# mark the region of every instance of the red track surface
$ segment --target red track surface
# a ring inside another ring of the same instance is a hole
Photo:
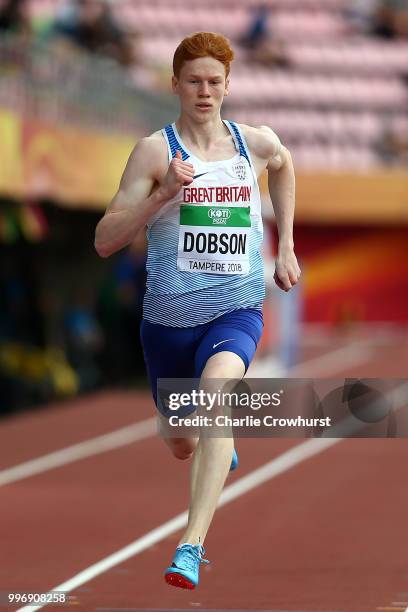
[[[90,610],[117,608],[144,610],[280,610],[316,612],[372,612],[376,610],[404,610],[408,603],[408,488],[406,484],[408,445],[405,439],[356,439],[343,441],[264,484],[218,510],[206,542],[210,566],[202,566],[200,587],[192,592],[166,586],[162,575],[179,537],[179,532],[74,590],[71,608]],[[173,459],[161,439],[150,438],[6,485],[1,490],[1,549],[0,592],[46,592],[178,514],[187,507],[188,464]],[[149,417],[154,412],[149,395],[140,393],[110,393],[98,394],[33,413],[23,414],[0,424],[0,470]],[[240,469],[227,480],[232,482],[303,441],[282,439],[240,439],[237,444],[240,454]],[[393,338],[393,346],[378,346],[366,363],[349,371],[341,369],[332,377],[386,375],[383,356],[393,353],[393,376],[406,376],[407,342]],[[318,352],[309,347],[308,357]]]

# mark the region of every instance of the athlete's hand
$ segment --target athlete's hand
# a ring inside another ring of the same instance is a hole
[[[275,269],[274,278],[275,282],[279,288],[287,292],[297,283],[300,277],[301,273],[294,250],[289,247],[279,249],[278,256],[275,265]]]
[[[161,189],[166,196],[167,200],[173,197],[179,192],[183,185],[186,186],[193,182],[194,168],[191,163],[183,161],[181,152],[177,149],[176,156],[172,160],[169,166],[168,171],[164,179]]]

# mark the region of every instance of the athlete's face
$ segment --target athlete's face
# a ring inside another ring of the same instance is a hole
[[[205,57],[184,62],[181,68],[180,73],[178,78],[173,75],[172,82],[173,92],[179,96],[182,112],[192,115],[198,121],[205,121],[219,113],[224,96],[228,95],[228,91],[229,79],[226,78],[224,65],[219,61],[211,57]]]

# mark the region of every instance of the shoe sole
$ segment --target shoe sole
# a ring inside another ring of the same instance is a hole
[[[168,584],[172,586],[191,590],[195,589],[195,585],[184,576],[175,572],[172,572],[165,575],[165,579]]]

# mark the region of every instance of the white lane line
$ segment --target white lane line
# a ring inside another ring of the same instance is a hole
[[[363,342],[353,343],[349,345],[330,352],[318,357],[308,360],[289,369],[288,374],[292,377],[302,377],[307,378],[327,376],[360,364],[368,361],[374,352],[373,348]]]
[[[7,469],[0,471],[0,486],[3,486],[88,457],[112,450],[151,436],[155,434],[155,417],[120,429],[105,435],[90,439]],[[284,377],[288,375],[301,377],[316,376],[317,370],[319,376],[332,374],[342,368],[345,363],[349,367],[368,360],[372,352],[369,347],[355,343],[348,346],[326,353],[322,356],[303,362],[285,372],[281,369],[277,369],[276,362],[270,359],[259,360],[252,365],[248,373],[252,377]]]
[[[148,438],[156,433],[156,416],[131,425],[130,425],[100,436],[86,440],[80,443],[75,444],[4,470],[0,471],[0,487],[12,483],[79,460],[93,456]]]
[[[297,377],[308,378],[329,376],[341,371],[368,361],[373,354],[374,350],[368,341],[363,341],[351,344],[300,363],[286,370],[281,367],[273,357],[259,360],[255,362],[248,372],[249,377]]]
[[[306,460],[337,444],[342,439],[310,439],[290,449],[261,467],[256,469],[225,488],[220,497],[218,507],[224,506],[234,500],[253,489],[283,473]],[[95,578],[106,571],[136,555],[181,529],[187,524],[188,511],[185,511],[154,529],[125,547],[87,568],[61,584],[53,588],[50,592],[70,592]],[[20,607],[17,612],[35,612],[48,604]]]
[[[370,423],[359,419],[352,414],[350,414],[337,424],[322,433],[322,438],[329,437],[350,438],[359,433],[363,429],[367,427]],[[391,390],[384,395],[384,399],[388,402],[391,402],[392,407],[391,411],[395,414],[399,409],[408,407],[408,383],[406,382]],[[366,409],[376,410],[376,401],[373,400],[372,404],[366,406]],[[398,436],[402,439],[403,435]],[[384,437],[380,435],[380,439]]]
[[[95,612],[191,612],[192,608],[185,609],[181,608],[173,609],[175,608],[134,608],[126,607],[128,608],[120,607],[98,607],[94,608]],[[198,606],[202,604],[191,602],[191,606],[196,606],[199,608],[199,612],[248,612],[248,609],[244,610],[245,609],[204,609]],[[306,610],[298,610],[276,609],[276,608],[272,610],[260,609],[251,609],[251,612],[317,612],[310,609]],[[327,610],[323,611],[321,610],[318,612],[341,612],[339,611]]]

